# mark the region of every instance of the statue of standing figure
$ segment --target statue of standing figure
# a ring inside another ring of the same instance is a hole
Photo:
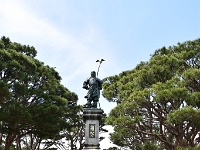
[[[96,77],[96,72],[94,71],[91,72],[91,77],[89,77],[85,82],[84,80],[83,87],[84,89],[88,90],[88,92],[86,96],[84,97],[87,99],[87,103],[86,103],[85,107],[90,108],[97,108],[97,104],[99,100],[100,94],[100,90],[102,89],[102,85],[103,81]]]

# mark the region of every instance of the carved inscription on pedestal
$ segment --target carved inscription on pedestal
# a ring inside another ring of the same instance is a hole
[[[95,124],[89,124],[89,138],[95,138]]]

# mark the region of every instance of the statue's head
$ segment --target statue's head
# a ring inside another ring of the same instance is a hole
[[[96,77],[96,72],[94,71],[91,72],[91,77]]]

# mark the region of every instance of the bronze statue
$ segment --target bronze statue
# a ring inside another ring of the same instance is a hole
[[[84,89],[88,90],[88,92],[86,96],[84,97],[87,98],[87,102],[85,106],[85,107],[90,108],[97,108],[97,104],[99,100],[100,95],[100,91],[102,88],[102,83],[103,83],[101,79],[100,81],[100,79],[96,77],[96,72],[94,71],[91,72],[91,77],[89,77],[85,82],[84,80],[83,87]]]

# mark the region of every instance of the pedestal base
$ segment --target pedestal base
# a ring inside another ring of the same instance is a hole
[[[100,150],[100,149],[99,145],[85,145],[83,149],[84,150],[98,150],[96,149]]]
[[[83,149],[84,150],[93,150],[100,149],[99,138],[99,122],[101,119],[102,115],[102,111],[101,109],[93,108],[86,108],[88,109],[84,109],[83,114],[83,119],[85,123],[85,145]]]

